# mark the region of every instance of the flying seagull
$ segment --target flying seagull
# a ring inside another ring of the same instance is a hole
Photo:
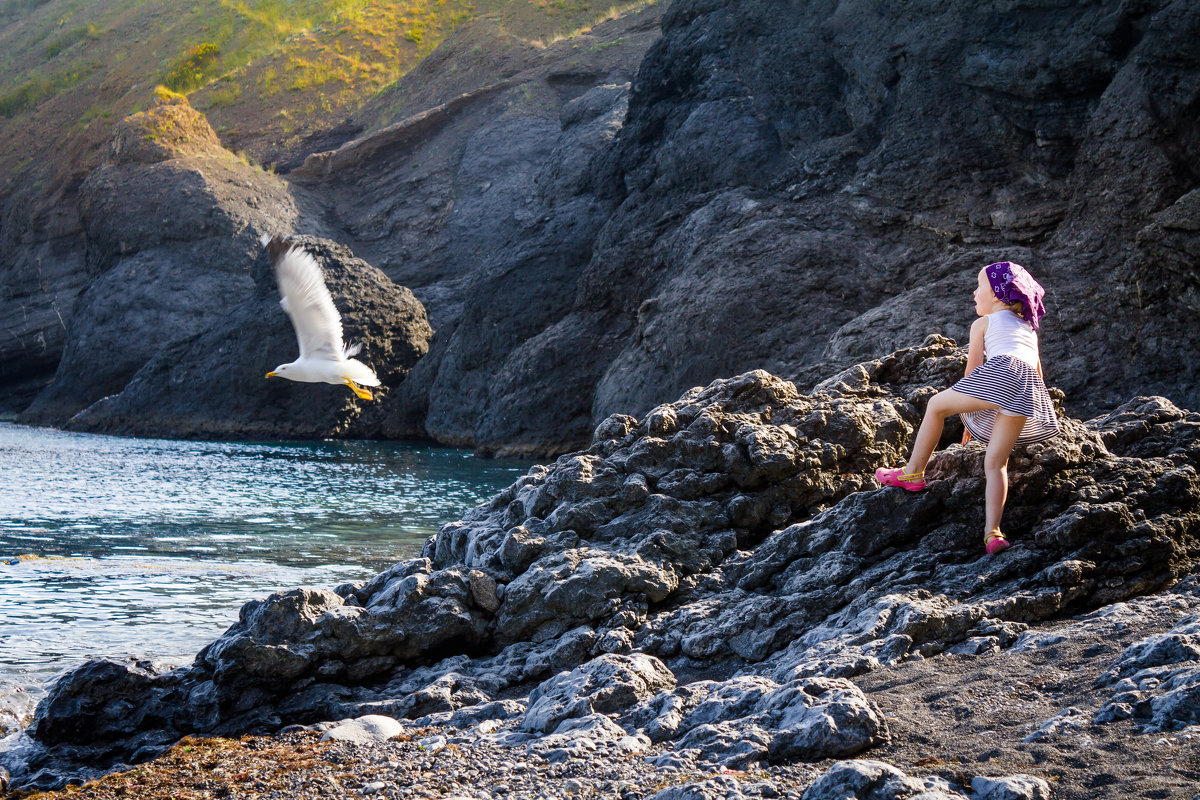
[[[360,399],[369,400],[373,397],[363,386],[380,386],[380,381],[370,367],[353,358],[361,349],[360,343],[344,347],[341,319],[323,279],[321,269],[310,254],[286,238],[264,236],[260,239],[270,258],[281,295],[280,305],[290,318],[298,339],[300,355],[294,362],[282,364],[266,374],[266,378],[279,377],[300,382],[321,382],[347,385]]]

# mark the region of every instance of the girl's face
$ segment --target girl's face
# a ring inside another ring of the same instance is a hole
[[[997,310],[997,306],[1003,307],[993,292],[987,279],[985,270],[981,270],[978,274],[978,284],[974,294],[975,308],[977,315],[984,316]]]

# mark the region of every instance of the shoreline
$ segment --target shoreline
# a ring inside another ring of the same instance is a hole
[[[660,770],[710,781],[750,771],[753,785],[670,790],[653,800],[717,797],[869,797],[859,793],[828,794],[837,782],[893,786],[897,800],[925,791],[942,800],[983,800],[995,794],[981,786],[1025,787],[1014,799],[1060,800],[1124,799],[1149,780],[1172,800],[1200,779],[1193,741],[1200,712],[1200,580],[1195,576],[1200,414],[1176,408],[1163,398],[1136,398],[1108,416],[1085,422],[1064,418],[1062,436],[1016,453],[1008,515],[1014,546],[995,557],[979,552],[978,525],[982,446],[951,445],[937,458],[928,490],[914,496],[873,485],[866,469],[903,451],[929,385],[962,373],[960,354],[946,341],[845,370],[808,396],[768,372],[752,372],[697,389],[639,419],[616,415],[598,427],[592,448],[537,468],[427,541],[419,556],[362,582],[278,593],[243,606],[238,623],[200,652],[192,666],[166,673],[145,664],[90,663],[56,683],[28,731],[40,747],[5,763],[26,786],[55,787],[93,765],[139,762],[165,753],[183,737],[330,731],[337,721],[383,718],[419,750],[385,759],[394,773],[369,792],[418,797],[410,756],[441,753],[470,760],[470,778],[443,788],[467,796],[482,781],[509,780],[491,761],[584,765],[575,794],[627,777],[611,770],[634,763],[644,785]],[[1164,746],[1180,752],[1175,762],[1138,774]],[[757,773],[790,767],[787,787]]]
[[[804,794],[815,782],[846,768],[893,770],[913,788],[920,782],[938,798],[979,797],[979,781],[1020,781],[1022,775],[1044,782],[1051,793],[1001,795],[1014,798],[1068,800],[1139,797],[1191,800],[1200,781],[1200,727],[1146,736],[1129,720],[1100,725],[1076,724],[1047,728],[1043,721],[1061,706],[1075,710],[1071,720],[1082,721],[1100,709],[1094,686],[1106,662],[1097,655],[1119,653],[1124,645],[1168,631],[1179,616],[1200,612],[1200,581],[1192,579],[1168,591],[1133,601],[1113,614],[1093,614],[1029,628],[1020,644],[1000,651],[908,661],[855,678],[889,723],[889,740],[848,759],[756,765],[741,770],[697,762],[693,754],[671,742],[628,741],[621,745],[578,747],[560,739],[556,746],[500,744],[515,731],[515,720],[485,720],[459,728],[426,719],[398,721],[402,732],[393,738],[374,742],[320,741],[335,725],[294,726],[279,733],[231,738],[185,737],[153,761],[85,783],[52,791],[20,791],[5,795],[6,800],[181,800],[360,797],[418,800],[429,798],[544,800],[557,797],[683,800],[689,798],[826,800]]]

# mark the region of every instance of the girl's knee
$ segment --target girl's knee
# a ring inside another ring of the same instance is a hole
[[[986,475],[991,476],[996,476],[1005,475],[1010,453],[999,454],[991,453],[986,453],[984,459],[984,470]]]
[[[954,407],[954,393],[949,390],[943,390],[935,395],[928,403],[926,409],[926,415],[933,415],[944,419],[958,412]]]

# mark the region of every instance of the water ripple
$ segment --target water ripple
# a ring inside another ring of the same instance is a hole
[[[513,481],[529,464],[480,460],[461,450],[385,442],[232,443],[155,440],[86,435],[0,423],[0,692],[0,735],[27,719],[44,683],[56,674],[93,657],[139,657],[180,664],[233,623],[243,602],[299,585],[328,586],[368,577],[394,562],[414,555],[428,536]]]

